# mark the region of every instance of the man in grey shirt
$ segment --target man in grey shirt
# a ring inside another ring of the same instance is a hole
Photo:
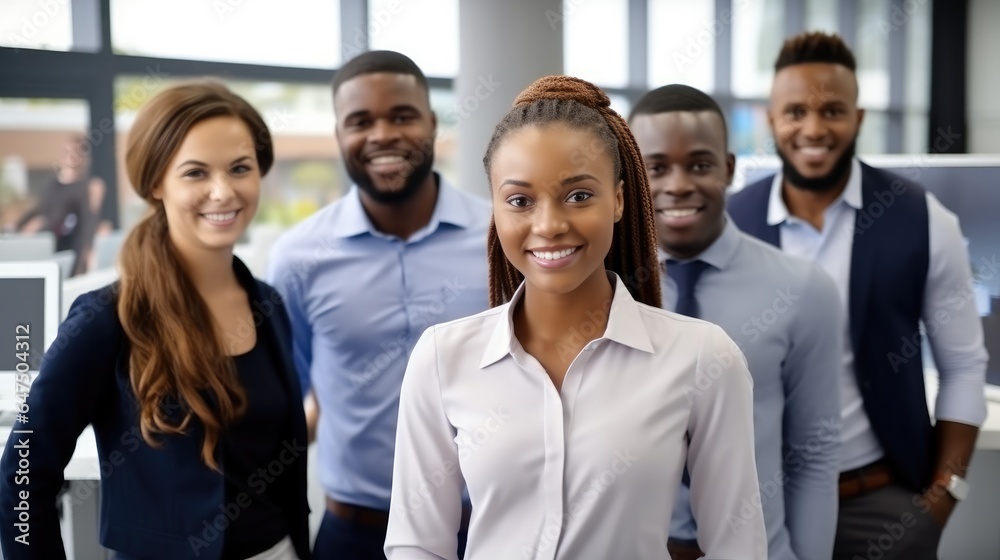
[[[763,507],[770,560],[828,560],[832,553],[837,516],[838,449],[840,421],[839,376],[843,313],[836,284],[819,266],[790,256],[740,231],[725,214],[725,190],[732,180],[736,157],[728,151],[725,119],[718,105],[708,95],[687,86],[671,85],[648,92],[635,107],[629,120],[650,178],[660,246],[665,309],[717,323],[742,348],[754,381],[754,428],[761,503],[747,503],[744,509]],[[681,560],[701,557],[687,484],[680,491],[673,517],[669,547],[672,558]],[[712,379],[707,374],[690,391],[698,392]],[[728,521],[735,529],[743,520],[736,514]]]

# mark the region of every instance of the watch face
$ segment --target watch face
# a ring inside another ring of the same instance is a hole
[[[952,475],[947,488],[950,494],[957,500],[963,500],[968,496],[969,487],[966,481],[962,478],[956,475]]]

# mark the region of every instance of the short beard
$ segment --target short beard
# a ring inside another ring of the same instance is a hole
[[[838,159],[829,173],[822,177],[808,178],[799,173],[792,163],[781,150],[777,148],[777,153],[782,162],[782,171],[784,180],[794,186],[803,190],[818,192],[825,192],[839,185],[847,178],[850,173],[856,149],[856,137]]]
[[[419,154],[419,161],[413,162],[418,157],[408,158],[407,162],[411,167],[411,171],[405,178],[402,188],[388,191],[380,190],[364,169],[354,166],[350,160],[345,161],[346,171],[353,182],[372,199],[379,203],[391,205],[399,205],[408,201],[417,193],[424,182],[432,172],[434,159],[434,153],[433,142],[426,149],[411,153]]]

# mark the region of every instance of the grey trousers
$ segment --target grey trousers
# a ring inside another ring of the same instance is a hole
[[[937,550],[942,530],[916,499],[914,493],[899,486],[892,485],[851,499],[840,501],[837,530],[833,556],[833,560],[937,560]]]

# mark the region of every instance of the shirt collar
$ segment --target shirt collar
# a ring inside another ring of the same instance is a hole
[[[460,192],[446,179],[435,171],[434,175],[439,186],[437,198],[432,216],[428,224],[422,230],[433,232],[442,222],[462,228],[468,228],[473,226],[473,215],[466,208]],[[347,238],[367,233],[379,236],[385,235],[376,229],[365,211],[360,198],[360,191],[356,184],[352,184],[351,189],[343,196],[342,210],[337,219],[331,226],[330,231],[334,237]]]
[[[705,262],[718,270],[725,270],[735,257],[738,251],[741,241],[741,233],[731,219],[726,216],[726,223],[720,236],[708,247],[699,254],[690,259],[676,259],[661,248],[658,248],[659,263],[664,264],[669,258],[679,262],[686,262],[697,259]]]
[[[652,353],[654,349],[643,319],[639,313],[639,306],[617,274],[608,271],[608,278],[616,285],[606,329],[602,338],[645,352]],[[507,355],[511,354],[514,346],[513,313],[516,304],[523,295],[526,282],[522,282],[510,301],[502,307],[492,335],[483,353],[480,368],[484,368],[495,363]]]
[[[780,170],[773,178],[769,199],[767,221],[768,225],[777,225],[783,223],[789,218],[790,214],[782,196],[782,189],[783,175]],[[844,190],[841,194],[830,206],[834,206],[842,201],[852,208],[862,209],[861,172],[860,161],[856,158],[852,158],[851,168],[849,178]]]

